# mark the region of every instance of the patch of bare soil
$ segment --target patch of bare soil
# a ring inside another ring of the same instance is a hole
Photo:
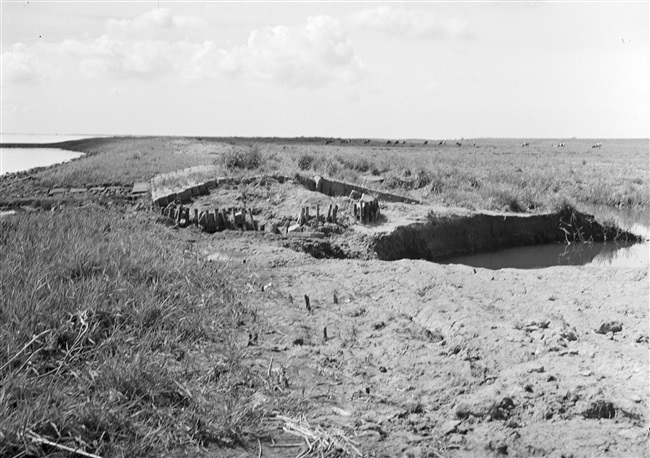
[[[274,435],[261,445],[265,456],[296,456],[307,432],[327,434],[353,442],[339,441],[341,453],[368,456],[434,456],[438,457],[517,456],[587,457],[592,456],[648,456],[648,274],[646,269],[605,269],[589,267],[561,267],[524,271],[508,269],[494,271],[414,260],[389,261],[320,259],[285,247],[287,238],[265,234],[229,231],[197,237],[199,251],[211,260],[237,272],[248,285],[246,297],[262,318],[260,328],[242,331],[242,343],[249,346],[249,362],[260,371],[276,374],[282,390],[305,405],[301,433],[296,437],[295,424],[279,417],[268,421]],[[254,443],[245,454],[256,455],[259,449]],[[297,444],[295,448],[279,446]]]
[[[644,269],[605,269],[589,267],[559,267],[524,271],[509,269],[495,271],[414,260],[380,261],[373,258],[370,248],[377,238],[403,227],[429,221],[431,208],[401,204],[383,205],[381,224],[365,226],[355,225],[350,215],[351,200],[311,192],[296,183],[267,180],[243,186],[224,186],[194,204],[207,207],[248,206],[260,221],[289,225],[295,221],[300,207],[337,203],[342,208],[340,230],[324,239],[283,236],[258,232],[226,231],[207,236],[192,228],[199,252],[210,261],[236,272],[247,286],[246,299],[261,317],[259,328],[242,330],[241,342],[248,347],[249,363],[259,371],[277,379],[278,389],[303,405],[302,418],[284,416],[281,407],[269,421],[270,438],[258,444],[266,456],[293,456],[309,450],[304,439],[311,442],[314,456],[328,436],[341,455],[466,457],[485,456],[647,456],[648,427],[648,272]],[[436,209],[437,218],[468,216],[473,212]],[[257,455],[260,449],[253,444],[243,454]]]

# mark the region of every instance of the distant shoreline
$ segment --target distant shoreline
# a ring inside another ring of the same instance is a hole
[[[228,136],[206,136],[200,135],[192,136],[170,135],[116,135],[112,136],[92,136],[71,140],[66,140],[44,143],[37,143],[29,142],[25,143],[15,142],[0,143],[0,148],[58,148],[65,149],[65,147],[95,141],[109,139],[129,139],[162,138],[192,139],[238,143],[278,143],[317,143],[329,141],[349,141],[353,143],[368,141],[383,143],[396,140],[415,143],[447,141],[447,142],[460,140],[466,142],[473,141],[477,142],[490,141],[518,141],[537,142],[560,141],[570,142],[575,141],[641,141],[650,142],[650,138],[609,138],[595,137],[591,138],[541,137],[475,137],[453,138],[410,138],[392,137],[388,138],[356,137],[254,137]]]

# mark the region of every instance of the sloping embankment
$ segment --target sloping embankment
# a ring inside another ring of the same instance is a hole
[[[373,238],[373,248],[378,258],[383,260],[414,259],[436,260],[446,257],[515,246],[543,244],[557,242],[601,242],[607,240],[617,240],[640,241],[639,237],[612,227],[603,227],[590,215],[579,213],[568,207],[556,213],[535,215],[519,215],[492,213],[477,213],[468,211],[452,212],[429,212],[426,218],[419,218],[406,224],[397,225],[387,232],[377,233]]]

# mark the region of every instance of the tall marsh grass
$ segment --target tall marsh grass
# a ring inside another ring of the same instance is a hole
[[[36,178],[45,187],[65,187],[118,182],[123,184],[149,180],[159,174],[199,165],[212,165],[218,155],[212,154],[208,148],[197,148],[197,140],[158,137],[142,138],[128,138],[96,139],[78,142],[72,142],[65,148],[89,154],[80,160],[69,162],[36,174]]]
[[[153,137],[149,138],[95,139],[71,144],[70,149],[92,153],[88,157],[38,173],[35,178],[44,186],[73,186],[86,183],[121,182],[148,180],[154,176],[200,165],[208,165],[228,175],[274,172],[291,176],[300,171],[308,171],[325,176],[360,183],[369,175],[380,175],[385,178],[383,185],[375,184],[380,188],[410,195],[431,204],[458,205],[479,209],[537,212],[551,210],[557,201],[627,208],[647,208],[650,204],[650,164],[647,156],[648,140],[611,140],[598,149],[591,149],[592,140],[571,140],[563,150],[552,147],[552,141],[540,140],[523,149],[518,140],[498,139],[477,139],[477,147],[438,146],[434,145],[395,148],[380,146],[347,146],[277,141],[259,141],[251,146],[251,139],[181,139]]]
[[[41,455],[63,451],[47,442],[104,456],[158,456],[173,450],[198,450],[206,445],[231,446],[255,426],[259,413],[250,401],[261,380],[243,362],[243,351],[237,343],[237,335],[243,324],[255,321],[255,314],[233,291],[233,277],[217,264],[204,264],[188,245],[171,236],[169,230],[143,215],[124,214],[88,207],[73,212],[27,214],[0,220],[0,456]]]

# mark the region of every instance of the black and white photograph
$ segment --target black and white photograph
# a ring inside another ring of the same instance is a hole
[[[650,3],[646,1],[449,1],[0,0],[0,457],[451,458],[650,458]]]

